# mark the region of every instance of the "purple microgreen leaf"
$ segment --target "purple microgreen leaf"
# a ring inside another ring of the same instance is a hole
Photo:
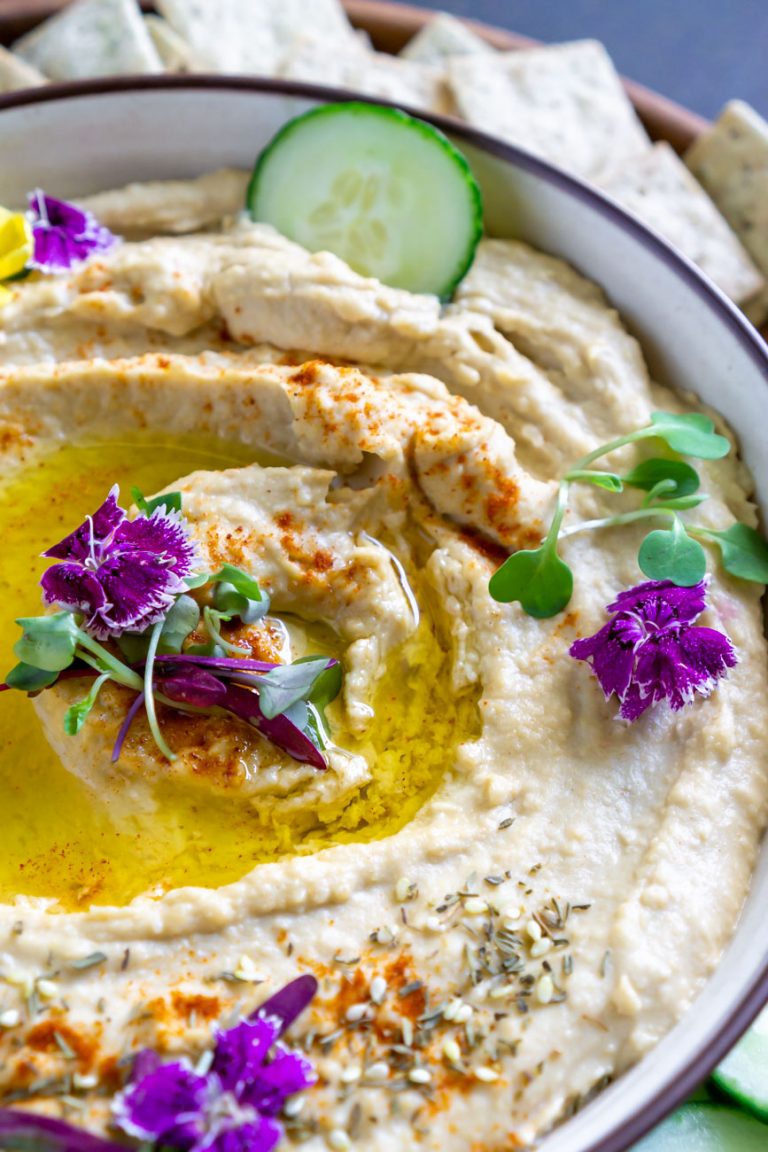
[[[123,745],[134,720],[139,711],[144,704],[145,695],[142,691],[135,698],[127,712],[116,739],[112,752],[111,761],[113,764],[117,762],[121,754]]]
[[[79,635],[79,629],[71,612],[62,611],[49,616],[26,618],[19,618],[15,621],[23,630],[22,638],[14,645],[14,652],[21,662],[48,672],[60,671],[68,667],[74,659]]]
[[[706,571],[706,556],[701,545],[687,534],[683,522],[676,516],[670,530],[655,530],[646,537],[639,550],[638,563],[643,573],[652,580],[670,580],[673,584],[683,587],[691,587],[700,583],[704,578]]]
[[[285,712],[299,701],[308,701],[311,697],[318,679],[332,667],[338,668],[338,663],[321,656],[308,657],[289,665],[278,665],[260,679],[259,688],[259,695],[261,710],[268,719]]]
[[[4,687],[31,693],[36,693],[56,682],[61,673],[54,671],[46,671],[22,662],[15,666],[7,675]]]
[[[272,743],[286,752],[294,759],[302,763],[307,763],[320,770],[325,770],[327,765],[320,751],[308,736],[285,715],[280,715],[270,719],[262,714],[257,693],[238,685],[228,684],[226,697],[220,706],[253,725]]]
[[[290,1026],[306,1009],[316,994],[318,987],[318,982],[313,975],[302,975],[288,984],[261,1004],[258,1009],[249,1016],[250,1020],[267,1017],[279,1020],[281,1024],[280,1034],[286,1031]]]
[[[198,666],[219,670],[223,673],[247,672],[259,674],[266,673],[279,666],[273,662],[267,662],[248,658],[201,655],[193,654],[188,648],[184,653],[177,655],[157,655],[157,664],[171,662],[175,664],[189,663]]]
[[[185,594],[180,594],[176,599],[166,615],[161,632],[158,648],[158,653],[169,654],[179,654],[187,637],[197,628],[200,620],[200,609],[196,601],[191,597]]]
[[[3,1149],[24,1150],[28,1152],[125,1152],[125,1145],[108,1141],[60,1120],[26,1111],[0,1107],[0,1145]]]
[[[215,707],[226,697],[226,686],[213,674],[202,669],[189,666],[177,669],[170,665],[170,672],[167,676],[164,671],[162,677],[157,679],[157,688],[163,695],[171,700],[201,708]]]
[[[657,490],[660,484],[665,483],[664,495],[673,498],[688,496],[698,490],[700,482],[699,477],[695,469],[685,462],[660,458],[645,459],[622,478],[625,485],[651,493]]]
[[[141,513],[147,516],[151,516],[152,512],[159,508],[163,509],[167,512],[175,511],[180,513],[182,506],[182,496],[180,492],[171,492],[147,499],[138,487],[132,486],[131,492],[134,502]]]
[[[81,700],[68,708],[64,717],[64,729],[67,735],[73,736],[78,734],[95,704],[99,693],[105,682],[111,678],[110,673],[104,673],[96,679],[87,695]]]
[[[542,546],[535,550],[521,550],[511,555],[490,579],[489,588],[491,596],[499,602],[519,601],[527,614],[537,618],[548,618],[562,611],[570,601],[573,589],[573,576],[571,570],[559,557],[555,548],[547,539]]]

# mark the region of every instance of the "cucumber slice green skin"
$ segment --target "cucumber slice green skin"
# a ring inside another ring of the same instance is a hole
[[[631,1152],[765,1152],[768,1147],[768,1128],[758,1120],[735,1109],[713,1103],[700,1102],[684,1105],[669,1117],[633,1148]]]
[[[754,1025],[713,1073],[712,1079],[717,1088],[764,1122],[768,1123],[768,1011],[767,1009]],[[768,1130],[765,1137],[768,1151]]]
[[[394,108],[358,102],[322,105],[288,122],[259,156],[247,191],[246,204],[252,219],[272,224],[282,234],[313,251],[328,249],[347,261],[357,271],[410,291],[432,293],[447,301],[469,269],[483,230],[482,195],[467,160],[437,128]]]

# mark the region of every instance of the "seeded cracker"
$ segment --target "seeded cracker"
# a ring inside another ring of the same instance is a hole
[[[446,13],[439,13],[426,24],[408,43],[400,54],[401,58],[428,64],[441,64],[447,57],[465,55],[493,54],[493,49],[463,22]]]
[[[189,45],[202,68],[218,72],[274,74],[288,46],[299,33],[312,36],[336,47],[355,40],[355,35],[338,0],[243,0],[158,0],[156,7],[171,26]]]
[[[0,46],[0,92],[7,92],[29,87],[35,87],[46,83],[46,77],[33,67],[20,58]]]
[[[768,278],[768,123],[753,109],[741,100],[728,103],[713,126],[698,139],[684,157],[687,165],[707,191],[739,237],[763,275]],[[747,313],[757,322],[761,322],[768,314],[768,289],[763,293],[761,306],[753,301]]]
[[[146,15],[144,19],[145,25],[165,69],[170,72],[191,72],[196,70],[197,64],[193,51],[190,47],[166,21],[156,15]]]
[[[756,295],[763,285],[763,279],[739,240],[710,199],[667,143],[658,143],[645,155],[625,161],[621,168],[599,182],[601,188],[662,235],[703,270],[734,302],[741,303]]]
[[[525,148],[581,176],[589,178],[646,150],[650,144],[604,47],[594,40],[576,42],[513,52],[456,57],[447,62],[449,84],[461,115],[475,126]]]
[[[135,0],[78,0],[14,44],[14,51],[30,64],[54,80],[80,79],[93,76],[138,73],[155,73],[163,71],[162,64],[143,22],[141,12]]]
[[[284,77],[349,89],[369,96],[378,97],[425,110],[445,114],[453,111],[453,105],[440,68],[375,52],[365,51],[356,43],[349,47],[335,47],[329,51],[327,42],[307,37],[296,41],[285,57],[279,73]]]

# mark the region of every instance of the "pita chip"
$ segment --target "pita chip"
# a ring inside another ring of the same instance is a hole
[[[29,64],[53,80],[79,79],[95,76],[162,72],[162,64],[143,21],[141,12],[136,0],[77,0],[15,43],[14,50]]]
[[[439,13],[428,22],[408,43],[399,54],[401,58],[428,64],[441,64],[447,57],[460,55],[493,54],[494,49],[460,20],[446,13]]]

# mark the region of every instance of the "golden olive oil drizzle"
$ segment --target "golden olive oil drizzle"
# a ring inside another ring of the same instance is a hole
[[[437,787],[458,743],[478,734],[477,697],[454,698],[449,687],[450,661],[439,632],[439,612],[415,573],[411,573],[423,610],[418,632],[394,654],[373,700],[376,716],[364,739],[355,739],[339,725],[340,708],[334,707],[335,737],[342,747],[363,752],[374,765],[372,780],[356,799],[319,814],[316,827],[300,836],[284,823],[273,825],[240,798],[209,795],[169,783],[156,790],[156,812],[115,822],[100,798],[63,767],[49,747],[30,701],[16,692],[0,693],[0,809],[3,815],[3,843],[0,852],[0,901],[6,902],[19,895],[48,898],[56,910],[83,910],[92,905],[122,905],[143,892],[159,893],[183,885],[214,887],[239,879],[256,864],[294,854],[311,854],[335,843],[368,841],[391,835],[408,823]],[[46,564],[38,555],[93,511],[115,481],[121,485],[123,505],[129,505],[132,484],[149,494],[194,470],[278,462],[239,445],[227,445],[188,435],[167,442],[147,433],[114,440],[67,445],[36,457],[0,489],[0,676],[14,664],[12,646],[19,633],[14,618],[41,612],[39,577]],[[325,649],[319,628],[311,640]]]

